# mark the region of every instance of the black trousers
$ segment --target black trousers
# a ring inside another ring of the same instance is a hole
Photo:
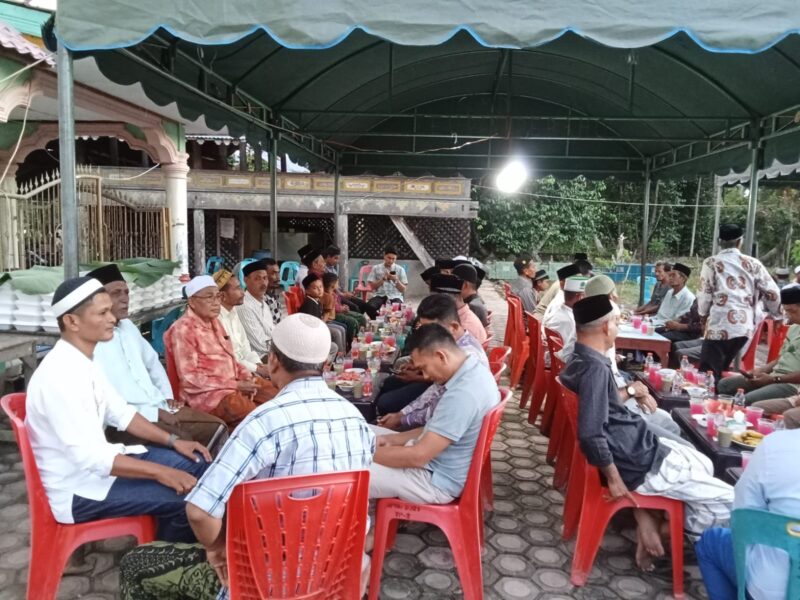
[[[716,383],[720,381],[722,372],[727,369],[732,361],[747,341],[748,337],[743,336],[725,340],[703,340],[700,358],[700,370],[705,371],[709,370],[713,371]]]
[[[362,314],[366,314],[373,320],[377,317],[379,308],[377,309],[369,304],[365,301],[359,298],[353,296],[348,298],[342,297],[342,303],[349,307],[352,311],[361,313]]]
[[[406,382],[395,376],[390,376],[385,380],[381,390],[381,394],[376,400],[377,411],[379,415],[384,415],[400,411],[406,406],[418,398],[431,384],[427,382]]]
[[[660,327],[656,328],[656,332],[666,338],[673,342],[687,341],[695,339],[701,336],[699,334],[685,331],[669,330]]]
[[[377,314],[381,307],[389,301],[388,296],[383,296],[373,295],[373,297],[368,300],[367,304],[374,308]],[[403,301],[399,298],[395,298],[391,301],[400,303]]]

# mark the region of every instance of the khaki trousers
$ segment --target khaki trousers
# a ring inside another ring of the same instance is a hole
[[[790,398],[784,398],[765,400],[754,403],[753,406],[764,409],[765,415],[774,414],[782,414],[784,418],[784,422],[786,429],[796,429],[800,428],[800,407],[796,407],[794,400],[795,397]]]

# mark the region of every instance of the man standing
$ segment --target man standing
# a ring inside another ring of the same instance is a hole
[[[713,467],[710,460],[690,446],[654,434],[641,417],[627,410],[620,402],[610,363],[606,355],[616,340],[618,315],[609,299],[602,295],[585,298],[573,307],[577,330],[577,341],[573,355],[560,375],[564,385],[579,395],[578,440],[589,463],[599,469],[606,479],[611,500],[630,496],[630,490],[643,494],[664,496],[685,502],[685,532],[695,540],[707,527],[728,522],[734,492],[729,485],[713,477]],[[660,532],[662,514],[636,509],[639,542],[636,559],[640,567],[649,568],[653,556],[664,555]]]
[[[687,266],[680,263],[675,263],[668,275],[668,280],[671,288],[665,295],[655,316],[652,320],[655,327],[662,327],[669,321],[675,321],[688,312],[695,300],[695,295],[686,287],[686,283],[691,273],[691,269]]]
[[[374,266],[371,270],[367,279],[367,284],[373,292],[373,296],[368,302],[373,308],[378,309],[388,301],[395,302],[403,302],[403,297],[408,281],[404,267],[396,264],[397,252],[393,247],[387,247],[384,251],[384,258],[383,263]]]
[[[720,226],[719,235],[720,253],[704,260],[697,297],[699,315],[706,320],[706,330],[700,357],[700,370],[713,370],[717,382],[755,329],[755,308],[762,300],[768,313],[775,318],[780,318],[780,295],[777,286],[761,262],[740,252],[744,231],[737,225],[725,224]]]
[[[245,292],[229,271],[223,269],[214,273],[213,278],[219,288],[219,292],[221,305],[219,319],[231,342],[237,361],[251,372],[266,378],[267,374],[266,365],[262,363],[261,356],[252,350],[244,328],[235,307],[243,305]]]
[[[746,392],[745,400],[748,405],[755,403],[769,413],[778,413],[792,406],[786,405],[789,397],[795,396],[800,388],[800,324],[800,286],[795,284],[784,288],[780,292],[783,307],[790,325],[784,342],[776,359],[762,367],[756,368],[751,371],[742,371],[742,374],[724,378],[717,385],[718,392],[722,394],[735,394],[737,389],[742,388]],[[756,339],[751,343],[757,343]]]
[[[457,345],[449,331],[437,323],[430,323],[419,327],[407,340],[413,362],[433,382],[445,388],[432,417],[423,428],[417,428],[406,432],[380,435],[370,471],[370,498],[397,498],[418,503],[445,504],[460,496],[464,487],[483,419],[487,412],[499,402],[499,391],[492,375],[474,356],[469,356]]]
[[[175,322],[165,334],[165,345],[169,347],[181,385],[180,391],[181,399],[192,407],[209,413],[222,419],[232,429],[258,405],[272,398],[276,390],[271,383],[253,374],[237,360],[230,339],[218,318],[221,306],[218,288],[212,277],[204,275],[193,278],[185,287],[188,302],[188,306],[183,316]]]
[[[479,319],[484,328],[488,330],[489,324],[488,311],[484,302],[478,294],[478,287],[482,278],[479,274],[477,268],[467,261],[457,265],[453,270],[453,274],[462,280],[462,284],[461,297],[465,303]]]
[[[543,327],[541,332],[542,342],[547,346],[546,328],[557,332],[561,337],[563,344],[562,350],[557,353],[558,358],[566,362],[572,354],[576,338],[575,322],[572,307],[584,297],[584,292],[588,279],[581,277],[570,277],[565,281],[564,292],[564,302],[552,311],[548,311],[542,323]]]
[[[246,290],[244,296],[243,304],[236,309],[245,331],[251,347],[258,355],[263,357],[267,354],[272,335],[272,330],[275,323],[273,311],[266,298],[268,287],[268,266],[265,259],[246,264],[242,269]]]
[[[536,265],[532,258],[528,256],[520,256],[513,263],[519,277],[510,284],[511,292],[520,298],[523,310],[532,313],[536,308],[536,299],[533,287],[533,278],[536,273]]]
[[[220,419],[185,406],[179,399],[175,399],[170,382],[156,352],[144,338],[138,328],[128,318],[129,288],[116,264],[111,263],[90,272],[87,276],[99,280],[112,301],[112,313],[116,320],[113,337],[106,341],[99,341],[94,349],[93,360],[110,384],[128,405],[133,406],[140,415],[164,431],[184,439],[196,441],[206,446],[217,436],[215,447],[223,442],[226,436],[220,437],[225,430],[225,425]],[[106,431],[107,438],[113,443],[140,444],[142,440],[133,436],[129,432],[110,427]]]
[[[664,297],[671,288],[669,281],[669,273],[672,269],[671,263],[660,261],[655,264],[655,277],[657,282],[652,292],[649,302],[637,308],[633,313],[639,315],[647,315],[657,313]]]
[[[159,518],[159,538],[174,541],[194,541],[184,510],[183,495],[191,490],[211,459],[205,447],[194,441],[182,440],[152,424],[122,399],[92,360],[96,343],[111,340],[117,320],[112,313],[112,301],[98,280],[86,276],[67,280],[60,284],[53,297],[52,311],[58,321],[62,336],[34,373],[27,391],[25,421],[39,474],[56,521],[68,524],[122,516],[153,515]],[[163,448],[151,448],[108,443],[103,431],[108,425]]]
[[[375,448],[375,437],[359,412],[352,404],[328,388],[320,375],[330,347],[330,334],[322,322],[305,314],[294,314],[284,319],[274,330],[273,341],[267,361],[271,379],[281,391],[267,404],[259,407],[242,422],[186,501],[186,511],[192,527],[206,552],[199,552],[198,546],[166,547],[158,542],[135,548],[121,562],[122,588],[138,592],[134,597],[158,599],[170,597],[197,598],[197,586],[205,582],[210,589],[203,589],[204,597],[227,597],[227,589],[217,596],[221,586],[227,585],[225,516],[227,503],[236,484],[255,479],[365,469],[369,468]]]

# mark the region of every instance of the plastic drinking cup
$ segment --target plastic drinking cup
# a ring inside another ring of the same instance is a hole
[[[759,418],[757,424],[757,431],[765,436],[775,431],[775,422],[769,419]]]
[[[745,407],[745,418],[754,428],[758,428],[758,421],[763,418],[764,409],[752,406]]]
[[[707,429],[707,433],[709,437],[714,438],[717,436],[717,425],[715,415],[708,414],[706,419]]]
[[[345,370],[353,368],[353,358],[349,355],[344,361],[344,368]]]
[[[743,451],[741,453],[741,457],[742,463],[741,465],[743,469],[746,469],[752,456],[752,452],[750,451]]]
[[[721,447],[726,448],[731,447],[732,437],[732,430],[727,427],[720,427],[717,432],[718,442]]]
[[[690,397],[690,415],[700,415],[704,414],[704,400],[699,397]]]
[[[632,319],[632,325],[634,329],[638,329],[640,328],[642,323],[642,319],[641,316],[634,316]]]

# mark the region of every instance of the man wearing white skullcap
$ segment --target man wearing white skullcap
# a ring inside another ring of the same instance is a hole
[[[238,361],[230,338],[218,318],[221,308],[221,301],[217,284],[211,276],[204,275],[193,278],[185,287],[188,303],[187,309],[183,316],[175,322],[164,335],[165,348],[174,364],[180,384],[178,399],[195,409],[203,411],[220,418],[232,429],[250,412],[258,405],[272,398],[277,393],[273,384],[253,373]]]
[[[285,318],[275,326],[267,362],[271,379],[280,390],[274,399],[252,411],[236,429],[192,494],[187,497],[187,515],[199,541],[205,548],[205,554],[192,547],[175,547],[162,554],[172,563],[182,568],[205,561],[224,579],[226,562],[224,517],[228,500],[235,486],[250,479],[368,469],[375,450],[375,437],[354,405],[329,388],[321,376],[323,366],[329,352],[331,338],[327,326],[316,317],[298,313]],[[121,575],[126,584],[129,571],[133,580],[137,566],[137,557],[153,551],[146,545],[135,549],[122,560]],[[151,597],[165,597],[174,591],[156,589],[148,590]],[[221,597],[227,598],[227,590],[223,590]],[[180,578],[169,579],[171,585]]]
[[[545,329],[549,329],[559,334],[563,343],[563,349],[556,354],[562,361],[566,362],[572,353],[576,339],[575,322],[572,307],[583,298],[588,278],[575,276],[565,279],[563,294],[564,300],[561,304],[551,303],[552,310],[547,310],[542,322],[542,341],[546,346],[547,340]]]
[[[186,519],[183,497],[193,487],[211,459],[207,449],[196,442],[180,440],[152,424],[123,399],[92,360],[96,344],[112,339],[116,322],[110,297],[98,280],[87,276],[63,281],[54,294],[52,310],[58,321],[62,336],[36,370],[28,387],[25,406],[27,427],[36,463],[55,519],[62,524],[81,523],[110,517],[153,515],[159,518],[159,539],[185,542],[195,540]],[[103,433],[107,425],[161,447],[130,446],[108,443]]]

